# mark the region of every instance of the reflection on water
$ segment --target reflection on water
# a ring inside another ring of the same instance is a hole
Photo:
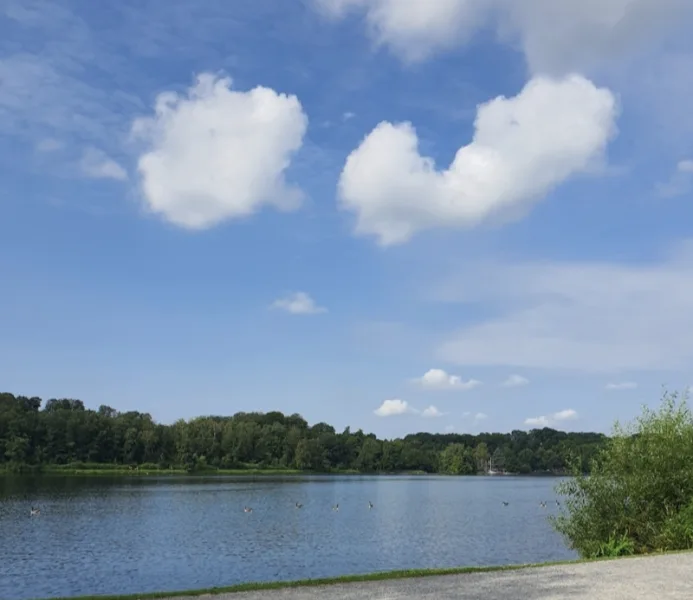
[[[0,477],[0,599],[21,600],[40,597],[165,591],[227,585],[250,581],[311,578],[396,569],[537,562],[573,558],[545,518],[555,510],[554,478],[474,477],[315,477],[292,478],[134,478],[130,479],[24,478]],[[32,504],[41,508],[41,516],[28,516]],[[546,510],[539,506],[540,500],[550,501]],[[253,513],[243,513],[245,504],[253,508]],[[330,509],[339,502],[339,513]]]

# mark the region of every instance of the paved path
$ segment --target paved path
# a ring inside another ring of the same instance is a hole
[[[512,571],[479,573],[333,585],[328,586],[247,592],[201,597],[213,600],[466,600],[693,600],[693,553],[682,554],[632,558],[621,560],[524,569]]]

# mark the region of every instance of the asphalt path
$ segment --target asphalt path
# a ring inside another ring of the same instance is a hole
[[[201,597],[216,600],[448,600],[670,600],[693,600],[693,553],[684,553],[632,558],[617,560],[530,568],[507,571],[424,577],[386,581],[360,582],[313,587],[302,587],[248,592],[230,593]]]

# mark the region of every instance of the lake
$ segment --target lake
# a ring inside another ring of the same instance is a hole
[[[554,487],[558,479],[543,477],[329,476],[239,478],[235,477],[142,478],[0,477],[0,599],[14,600],[95,594],[125,594],[231,585],[242,582],[314,578],[388,570],[539,562],[575,558],[546,520],[556,510]],[[28,515],[33,504],[42,510],[39,516]],[[545,510],[538,505],[541,500],[549,502]],[[245,504],[253,508],[251,514],[243,511]]]

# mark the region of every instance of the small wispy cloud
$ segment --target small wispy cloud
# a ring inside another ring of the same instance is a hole
[[[632,390],[638,387],[636,382],[625,381],[627,382],[620,382],[610,383],[606,384],[605,389],[614,391],[623,390]]]
[[[573,420],[577,418],[579,414],[575,410],[571,409],[566,409],[553,414],[553,421],[560,421]]]
[[[501,387],[511,388],[525,386],[529,384],[529,380],[522,376],[515,374],[509,376],[506,380],[501,383]]]
[[[432,418],[441,417],[447,414],[442,412],[436,407],[432,405],[422,411],[421,416],[428,418]]]
[[[525,418],[524,424],[536,428],[549,427],[557,423],[578,419],[579,414],[573,409],[565,409],[548,416],[543,415],[541,416]]]
[[[95,148],[88,148],[84,153],[80,161],[79,166],[82,174],[89,178],[100,179],[111,179],[121,181],[127,180],[128,176],[126,170],[114,160],[108,156],[102,151]]]
[[[287,295],[274,301],[270,308],[282,310],[291,314],[298,315],[307,315],[318,314],[327,312],[326,308],[318,305],[310,295],[306,292],[298,291]]]
[[[656,186],[656,191],[659,196],[665,198],[671,198],[683,195],[691,191],[693,184],[693,160],[689,159],[685,159],[679,161],[674,172],[667,181]]]
[[[475,379],[471,379],[464,381],[459,375],[452,375],[441,369],[434,368],[427,371],[424,375],[419,378],[415,378],[413,382],[418,384],[427,389],[444,390],[457,390],[462,391],[474,389],[483,383]]]
[[[440,410],[436,406],[431,405],[422,410],[416,408],[410,405],[407,401],[397,398],[384,400],[378,408],[373,411],[375,415],[382,417],[388,417],[409,414],[417,414],[424,418],[439,418],[448,414]]]
[[[550,422],[546,416],[540,416],[538,417],[532,417],[525,419],[524,424],[534,427],[548,427]]]
[[[470,411],[466,411],[462,413],[462,417],[466,419],[470,418],[475,422],[487,419],[488,415],[482,412],[473,413]]]

